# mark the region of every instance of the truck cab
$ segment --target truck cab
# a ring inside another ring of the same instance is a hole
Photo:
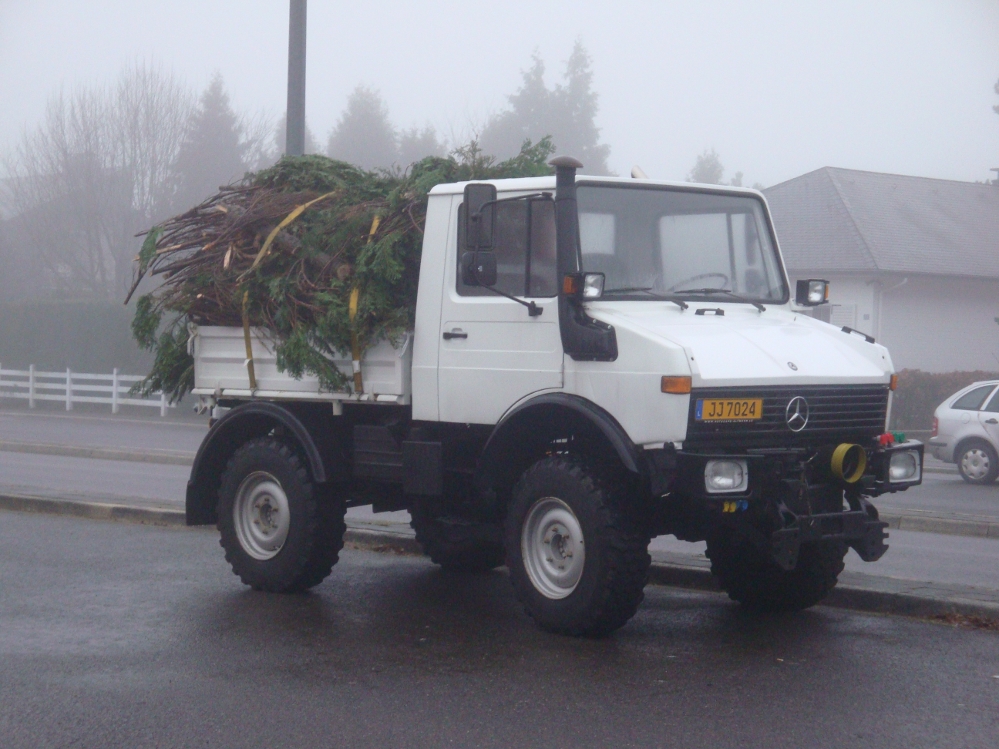
[[[650,562],[647,543],[658,534],[706,542],[713,572],[732,598],[755,610],[806,608],[822,599],[835,583],[849,548],[871,562],[886,552],[886,529],[870,499],[920,483],[923,445],[886,432],[894,379],[890,354],[867,335],[819,322],[809,312],[829,299],[827,282],[813,278],[790,288],[765,200],[759,192],[737,188],[577,176],[578,161],[560,156],[552,177],[438,185],[429,194],[414,330],[401,341],[383,341],[358,362],[336,361],[357,376],[351,392],[325,393],[313,382],[292,381],[267,359],[266,330],[245,348],[270,380],[250,383],[237,355],[221,356],[225,341],[241,346],[244,330],[204,329],[193,336],[197,394],[219,416],[199,452],[188,487],[188,521],[219,524],[227,559],[244,582],[256,588],[285,592],[315,585],[331,572],[342,544],[344,511],[353,504],[410,511],[417,538],[434,561],[447,568],[474,572],[507,565],[515,591],[529,613],[544,629],[575,635],[603,635],[626,623],[640,604]]]

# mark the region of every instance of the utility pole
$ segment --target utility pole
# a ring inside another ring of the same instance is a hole
[[[300,156],[304,154],[305,142],[305,95],[306,73],[306,12],[307,0],[290,0],[288,74],[286,129],[286,154],[290,156]]]

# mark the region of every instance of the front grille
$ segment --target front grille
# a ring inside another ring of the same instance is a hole
[[[834,441],[862,441],[876,436],[884,431],[887,413],[889,391],[887,385],[857,385],[851,386],[757,387],[712,388],[694,389],[691,394],[687,436],[684,442],[684,450],[730,446],[742,448],[817,446]],[[706,398],[763,398],[762,419],[750,422],[714,422],[696,421],[695,414],[697,400]],[[786,413],[789,402],[798,395],[807,401],[809,413],[807,424],[800,432],[794,432],[787,426]]]

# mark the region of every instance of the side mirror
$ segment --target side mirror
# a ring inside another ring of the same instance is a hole
[[[497,264],[495,252],[471,252],[465,251],[461,257],[462,283],[467,286],[479,286],[488,287],[495,286],[497,279]]]
[[[465,239],[464,246],[471,250],[493,247],[493,231],[495,208],[495,202],[497,198],[497,191],[494,185],[486,183],[470,183],[465,186],[463,198],[465,215]]]
[[[795,300],[798,305],[813,307],[828,303],[829,295],[829,281],[816,279],[808,279],[806,280],[798,280],[796,284],[796,291]]]

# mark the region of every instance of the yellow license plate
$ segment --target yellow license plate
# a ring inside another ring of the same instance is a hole
[[[699,421],[747,421],[758,420],[762,418],[763,399],[697,399],[695,409],[695,419]]]

